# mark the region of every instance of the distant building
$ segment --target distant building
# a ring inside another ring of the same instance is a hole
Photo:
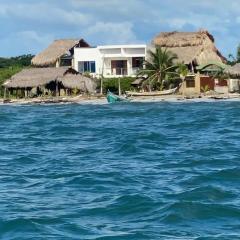
[[[81,73],[89,73],[93,76],[98,77],[102,76],[107,78],[107,77],[132,76],[136,76],[138,70],[142,68],[146,55],[146,45],[111,45],[101,46],[90,48],[74,48],[74,69]]]
[[[224,73],[228,75],[229,77],[229,81],[228,79],[229,85],[229,92],[234,93],[234,92],[238,92],[239,94],[240,90],[240,63],[236,63],[235,65],[226,67],[226,70],[225,68]]]
[[[16,92],[16,96],[23,96],[27,97],[32,96],[46,95],[59,96],[71,95],[73,90],[77,90],[80,92],[95,93],[96,88],[96,84],[94,80],[90,78],[83,76],[73,69],[68,67],[60,67],[56,68],[52,67],[42,68],[28,68],[24,69],[20,72],[14,75],[9,79],[5,81],[3,85],[10,95],[14,91]]]
[[[179,61],[183,63],[188,65],[192,65],[193,67],[209,63],[210,62],[218,62],[225,63],[226,59],[225,58],[216,47],[214,43],[214,38],[208,31],[202,30],[197,32],[163,32],[158,35],[153,39],[152,44],[155,45],[167,48],[178,56]],[[191,66],[190,67],[191,70]]]
[[[73,66],[74,54],[74,49],[83,48],[88,48],[91,46],[83,39],[78,40],[74,39],[59,39],[61,40],[56,40],[51,44],[44,50],[35,56],[32,60],[32,65],[35,67],[54,67],[67,66],[71,67]]]
[[[157,35],[152,41],[152,46],[149,48],[152,50],[157,46],[161,47],[166,48],[173,53],[177,55],[178,59],[177,61],[184,64],[188,67],[190,74],[186,77],[184,82],[181,87],[180,91],[187,95],[198,94],[207,89],[222,92],[227,92],[228,90],[227,81],[220,81],[212,76],[214,76],[213,72],[223,71],[225,67],[226,60],[225,58],[216,47],[214,43],[214,38],[209,32],[204,30],[201,30],[197,32],[163,32]]]

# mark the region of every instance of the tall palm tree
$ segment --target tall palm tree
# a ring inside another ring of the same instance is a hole
[[[170,76],[176,74],[177,65],[173,62],[177,59],[177,55],[173,53],[166,48],[162,48],[157,46],[155,51],[150,51],[152,50],[148,50],[149,60],[145,60],[145,67],[144,69],[140,71],[138,75],[144,76],[145,74],[147,77],[147,81],[150,86],[150,90],[153,84],[160,86],[160,89],[164,88],[163,87],[164,80],[165,80]]]

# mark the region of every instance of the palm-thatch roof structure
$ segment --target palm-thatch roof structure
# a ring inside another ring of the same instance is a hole
[[[96,88],[96,84],[94,80],[86,77],[71,68],[65,67],[60,67],[58,68],[33,68],[25,69],[20,72],[16,74],[6,81],[3,85],[6,88],[22,89],[27,88],[34,88],[44,86],[54,81],[62,84],[64,88],[77,89],[81,90],[85,92],[94,93]]]
[[[35,56],[32,60],[32,65],[39,67],[43,67],[56,65],[57,61],[64,55],[73,54],[72,49],[73,51],[73,48],[78,46],[81,47],[90,47],[90,45],[83,39],[78,40],[74,39],[62,39],[60,40],[56,40],[47,48],[40,53]]]
[[[235,65],[226,67],[226,69],[224,70],[224,74],[225,73],[229,75],[234,78],[240,78],[240,63],[236,63]]]
[[[167,48],[178,56],[178,59],[182,62],[186,64],[193,62],[197,65],[201,65],[210,62],[226,62],[225,58],[219,51],[216,47],[214,43],[214,38],[209,32],[204,30],[201,30],[197,32],[165,32],[161,33],[154,38],[152,42],[154,45],[163,47]]]
[[[62,83],[65,88],[74,89],[78,89],[84,92],[93,93],[94,93],[97,87],[96,81],[80,74],[75,75],[71,74],[66,74],[65,76],[61,77],[58,78],[58,82],[59,81]]]

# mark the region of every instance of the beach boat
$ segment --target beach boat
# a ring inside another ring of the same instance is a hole
[[[121,97],[112,93],[113,92],[108,91],[107,93],[107,97],[106,95],[108,103],[125,102],[128,102],[129,100],[123,97]]]
[[[158,91],[146,92],[136,92],[128,91],[126,92],[127,96],[158,96],[167,95],[174,94],[177,90],[180,87],[178,87],[171,89],[162,91]]]

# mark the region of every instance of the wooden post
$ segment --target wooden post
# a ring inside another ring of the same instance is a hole
[[[8,88],[4,87],[4,99],[6,99],[6,93],[7,89]]]
[[[119,97],[121,94],[121,80],[119,76],[118,83]],[[121,76],[123,76],[123,68],[121,68]]]
[[[58,81],[56,79],[56,96],[59,96],[58,89]]]
[[[27,98],[27,92],[26,87],[24,92],[25,98]]]
[[[100,94],[103,95],[103,78],[101,76],[100,81]]]
[[[120,97],[121,93],[121,87],[120,76],[118,79],[118,92],[119,92],[118,94]]]

